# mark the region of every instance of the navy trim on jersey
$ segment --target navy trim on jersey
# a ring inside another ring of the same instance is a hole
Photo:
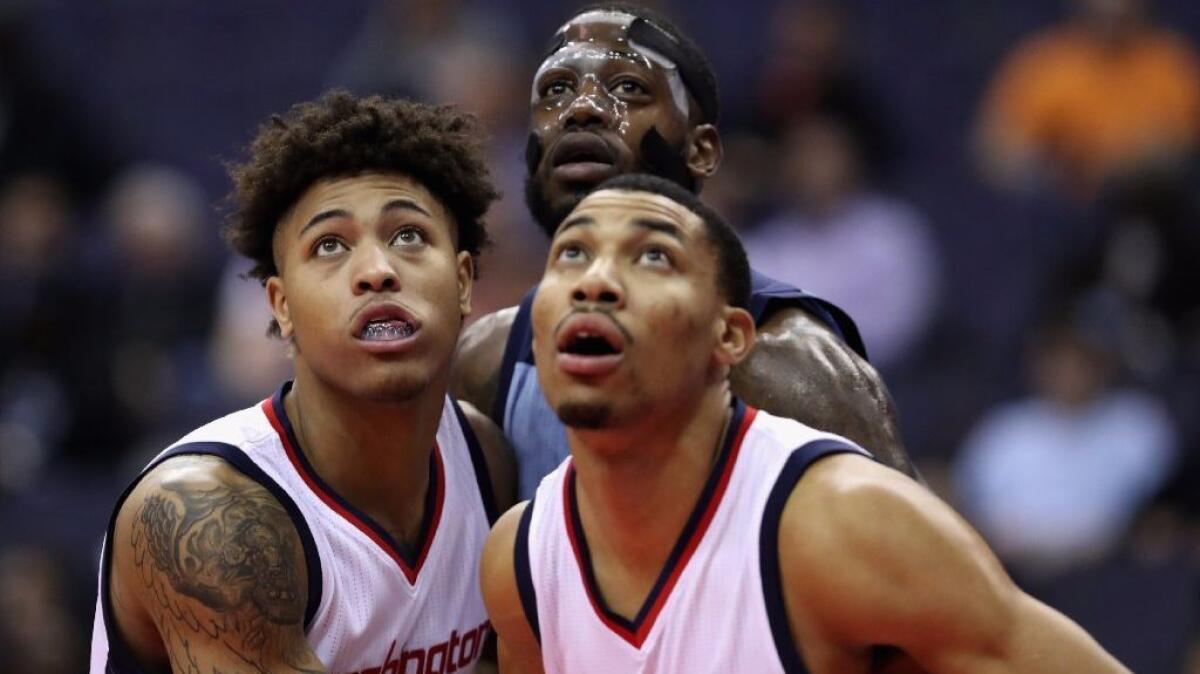
[[[583,575],[587,591],[593,603],[610,622],[636,636],[658,601],[670,578],[679,571],[680,560],[691,543],[721,481],[725,477],[736,440],[742,438],[744,418],[748,408],[739,400],[735,399],[733,411],[718,456],[696,503],[658,577],[635,617],[632,621],[611,610],[604,598],[595,576],[593,564],[579,512],[576,494],[576,475],[573,464],[568,469],[565,488],[570,519],[568,525],[574,532],[574,539],[577,543],[577,551],[582,561]]]
[[[776,649],[784,669],[789,674],[803,674],[807,672],[792,634],[784,599],[778,547],[780,522],[783,510],[796,485],[808,468],[818,460],[831,455],[843,453],[854,453],[868,456],[861,449],[844,441],[833,439],[820,439],[808,443],[793,451],[781,471],[769,495],[764,511],[760,534],[760,565],[765,604]]]
[[[149,472],[169,459],[184,455],[214,456],[220,458],[244,475],[269,491],[286,511],[299,535],[305,558],[308,583],[308,592],[304,624],[306,633],[320,605],[323,584],[322,569],[315,541],[304,517],[290,496],[240,449],[233,445],[215,442],[196,442],[179,445],[165,452],[143,470],[119,497],[109,521],[101,566],[100,599],[105,625],[109,651],[105,671],[109,674],[144,674],[144,671],[120,634],[111,602],[111,582],[112,552],[117,516],[130,494]]]
[[[516,363],[521,361],[532,362],[532,323],[530,318],[532,305],[538,286],[534,285],[521,300],[506,342],[492,414],[492,418],[503,431],[507,408],[507,402]]]
[[[414,582],[423,562],[422,553],[431,547],[431,538],[435,533],[433,526],[436,512],[439,516],[438,508],[440,495],[439,484],[444,481],[444,475],[438,474],[441,467],[436,455],[438,450],[430,453],[429,480],[419,532],[416,545],[405,545],[400,543],[378,523],[331,488],[313,468],[298,440],[286,411],[283,398],[290,389],[293,382],[286,382],[274,395],[270,403],[285,432],[305,477],[348,513],[368,528],[386,544],[396,556],[407,565],[406,574],[411,571],[410,582]]]
[[[537,641],[541,645],[540,623],[537,605],[536,592],[532,579],[529,557],[529,534],[530,524],[534,508],[534,499],[530,499],[520,518],[514,542],[514,556],[513,561],[517,588],[522,607],[531,630]]]
[[[469,452],[479,490],[489,527],[494,525],[499,516],[498,505],[494,492],[487,461],[481,445],[472,427],[457,400],[451,397],[451,402],[466,442]]]

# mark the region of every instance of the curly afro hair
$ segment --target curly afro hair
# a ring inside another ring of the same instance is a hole
[[[277,225],[310,186],[322,179],[352,176],[368,171],[391,172],[407,175],[430,191],[452,215],[457,226],[458,248],[476,256],[489,243],[482,217],[499,194],[493,186],[485,160],[482,131],[474,117],[448,106],[436,106],[376,96],[358,98],[344,91],[331,91],[316,101],[294,105],[284,116],[274,116],[260,128],[249,149],[249,161],[228,167],[234,186],[230,199],[232,207],[224,235],[233,248],[255,263],[249,274],[263,282],[278,273],[271,246]]]

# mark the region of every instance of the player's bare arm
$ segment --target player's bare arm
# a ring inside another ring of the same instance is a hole
[[[481,564],[481,585],[485,604],[497,636],[497,648],[501,674],[542,674],[541,649],[522,607],[514,567],[514,548],[519,521],[529,502],[524,502],[513,507],[498,520],[485,543]]]
[[[490,417],[494,409],[502,361],[510,332],[519,308],[514,306],[484,316],[462,331],[452,367],[450,389],[452,394],[460,400],[469,402]]]
[[[307,601],[307,573],[300,539],[286,511],[267,490],[218,459],[210,457],[178,457],[163,463],[142,480],[121,508],[114,533],[112,592],[120,627],[141,657],[169,664],[172,673],[213,674],[220,672],[256,672],[266,674],[314,673],[327,671],[306,642],[303,623]]]
[[[497,513],[503,513],[516,502],[516,469],[514,453],[511,446],[497,425],[488,417],[471,403],[460,400],[460,405],[480,444],[484,454],[491,480]]]
[[[800,308],[786,308],[776,312],[759,327],[755,347],[749,358],[733,369],[731,379],[734,393],[749,404],[773,414],[794,419],[813,427],[847,437],[870,451],[883,463],[918,479],[918,475],[904,448],[892,399],[878,372],[851,349],[825,325]]]
[[[1017,589],[980,537],[953,510],[917,484],[857,455],[834,456],[815,465],[789,498],[781,522],[779,548],[786,606],[793,637],[812,671],[830,674],[875,671],[925,671],[933,673],[1038,674],[1087,672],[1097,674],[1128,672],[1075,623]],[[882,670],[879,655],[884,648],[893,654]]]

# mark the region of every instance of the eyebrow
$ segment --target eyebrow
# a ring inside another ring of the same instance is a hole
[[[595,224],[595,220],[589,216],[581,215],[567,220],[559,226],[556,235],[560,234],[570,228],[578,226],[590,225]]]
[[[680,241],[685,243],[686,237],[678,226],[666,220],[647,218],[639,218],[632,221],[633,225],[646,229],[666,234]],[[556,232],[556,236],[573,227],[592,225],[596,222],[591,216],[581,215],[565,221]]]
[[[634,220],[633,224],[640,227],[666,234],[676,239],[681,242],[685,242],[685,237],[679,227],[673,223],[664,220],[640,218]]]
[[[385,204],[380,213],[384,214],[398,210],[406,210],[420,213],[432,218],[428,211],[415,202],[408,199],[394,199]],[[350,212],[344,209],[331,209],[317,214],[306,223],[299,233],[301,235],[314,226],[327,219],[343,217],[351,217]]]

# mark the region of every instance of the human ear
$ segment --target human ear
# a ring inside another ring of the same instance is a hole
[[[290,339],[293,335],[293,325],[290,319],[290,313],[284,283],[281,277],[277,275],[269,277],[265,284],[266,295],[275,320],[279,328],[280,336],[284,339]]]
[[[717,170],[723,158],[723,147],[719,132],[713,124],[702,124],[692,129],[689,135],[689,139],[687,155],[687,165],[692,174],[698,178],[706,178],[712,176]]]
[[[718,362],[730,366],[736,365],[748,357],[754,346],[756,332],[754,319],[746,310],[738,307],[726,306],[723,310],[721,320],[716,352]]]
[[[464,317],[470,314],[473,283],[475,276],[475,258],[469,251],[460,251],[457,255],[457,270],[460,312]]]

